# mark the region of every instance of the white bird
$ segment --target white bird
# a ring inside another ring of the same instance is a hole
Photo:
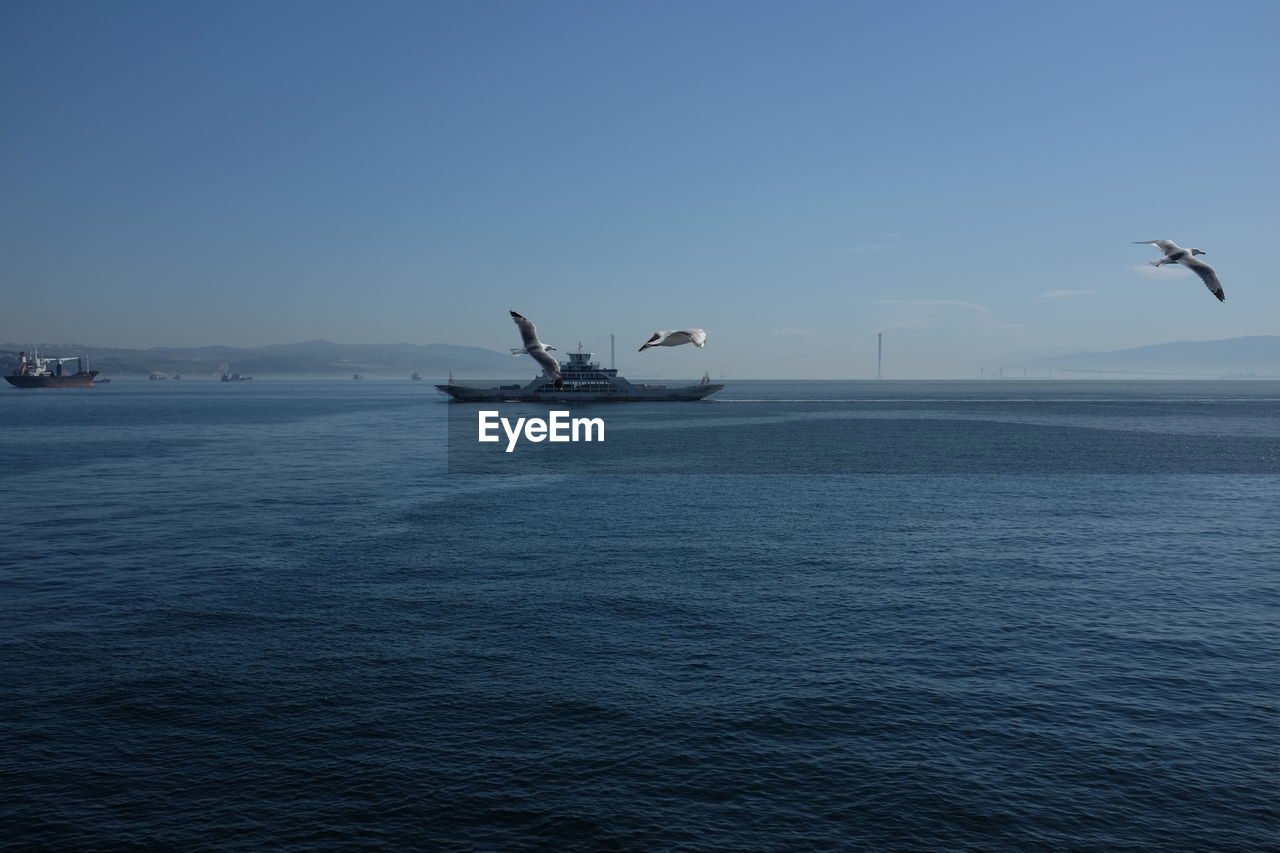
[[[1215,271],[1206,263],[1194,256],[1208,253],[1198,248],[1185,249],[1170,240],[1156,240],[1152,241],[1133,241],[1137,244],[1152,244],[1164,253],[1164,257],[1157,260],[1149,261],[1152,266],[1159,267],[1166,264],[1179,263],[1194,271],[1213,295],[1220,301],[1225,301],[1225,293]]]
[[[523,351],[528,353],[543,369],[548,376],[554,380],[554,385],[558,388],[562,387],[563,382],[558,363],[547,351],[554,348],[545,346],[538,338],[535,325],[526,318],[514,311],[510,311],[511,316],[520,331],[524,347]],[[512,353],[519,352],[513,348]]]
[[[638,351],[643,351],[648,348],[659,346],[676,346],[691,343],[700,348],[705,346],[707,335],[703,329],[688,329],[679,331],[663,330],[655,332],[652,336]]]

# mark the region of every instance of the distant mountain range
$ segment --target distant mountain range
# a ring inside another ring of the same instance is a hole
[[[539,371],[529,359],[513,359],[509,354],[486,349],[442,344],[419,345],[397,344],[344,345],[319,340],[293,344],[243,348],[217,346],[185,348],[117,349],[68,344],[38,344],[39,351],[50,356],[85,355],[103,377],[147,376],[153,373],[179,374],[187,378],[215,378],[225,369],[256,377],[348,378],[357,373],[372,378],[407,378],[415,371],[427,379],[440,379],[455,371],[468,377],[531,378]],[[1215,377],[1242,376],[1280,378],[1280,336],[1251,336],[1220,340],[1175,342],[1107,352],[1080,352],[1034,359],[1006,369],[1004,375],[1067,376],[1074,370],[1083,375],[1142,374]],[[15,371],[19,353],[26,345],[0,344],[0,374]]]
[[[1201,341],[1181,341],[1121,350],[1096,352],[1081,352],[1041,358],[1017,364],[1019,374],[1024,369],[1033,375],[1042,375],[1049,371],[1070,371],[1132,374],[1146,372],[1157,374],[1216,377],[1256,376],[1260,378],[1280,378],[1280,336],[1248,336],[1228,339]]]
[[[153,373],[179,374],[186,378],[215,378],[225,369],[254,377],[321,377],[348,378],[357,373],[368,377],[407,378],[415,371],[428,379],[445,377],[453,370],[478,375],[508,378],[537,374],[538,370],[529,359],[517,360],[510,355],[486,349],[442,344],[421,345],[399,344],[344,345],[319,340],[293,344],[243,348],[221,346],[135,350],[84,346],[77,344],[38,344],[39,353],[51,356],[87,355],[91,367],[105,377],[147,376]],[[29,349],[27,345],[4,344],[0,346],[0,373],[8,374],[16,368],[19,351]]]

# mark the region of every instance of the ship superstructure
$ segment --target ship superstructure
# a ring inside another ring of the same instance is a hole
[[[58,357],[40,357],[34,347],[30,356],[25,352],[19,353],[19,364],[16,372],[4,377],[10,384],[19,388],[48,388],[91,387],[95,385],[94,379],[99,372],[95,370],[86,370],[86,359],[82,356]],[[77,362],[77,368],[74,372],[63,366],[70,362]]]
[[[478,387],[455,384],[451,378],[449,383],[434,386],[442,393],[459,402],[537,402],[560,403],[589,402],[644,402],[700,400],[723,389],[725,385],[712,383],[707,374],[696,384],[675,387],[634,383],[618,375],[617,368],[604,368],[592,359],[594,353],[584,351],[569,353],[568,360],[560,363],[562,383],[558,389],[545,372],[525,385],[516,384],[487,387]]]

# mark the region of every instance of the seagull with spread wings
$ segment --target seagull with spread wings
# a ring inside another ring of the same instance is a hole
[[[1208,253],[1198,248],[1183,249],[1171,240],[1156,240],[1152,241],[1133,241],[1138,244],[1152,244],[1164,253],[1164,257],[1148,262],[1156,268],[1166,264],[1177,263],[1187,267],[1197,274],[1212,294],[1220,301],[1225,301],[1225,293],[1215,271],[1206,263],[1199,260],[1196,256]]]
[[[511,316],[520,331],[524,346],[523,351],[529,354],[543,369],[547,376],[553,379],[556,388],[562,388],[563,382],[559,365],[554,357],[549,354],[547,350],[555,348],[546,346],[538,339],[535,325],[526,318],[514,311],[510,311]],[[521,351],[513,349],[513,354]]]
[[[643,351],[651,347],[662,346],[676,346],[691,343],[700,348],[705,346],[707,335],[703,329],[688,329],[679,331],[663,330],[657,331],[638,351]]]

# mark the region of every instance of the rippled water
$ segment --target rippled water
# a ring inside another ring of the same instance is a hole
[[[239,385],[121,382],[91,391],[0,394],[8,441],[0,454],[5,509],[0,524],[0,845],[20,849],[824,850],[867,849],[1277,850],[1280,479],[1273,474],[447,475],[446,404],[420,383],[255,382]],[[1050,417],[1099,435],[1248,437],[1266,458],[1280,430],[1275,383],[808,383],[834,424],[866,421],[838,414],[841,401],[878,400],[901,421],[906,407],[936,420],[940,401],[1001,406],[1000,419],[970,411],[983,424]],[[733,418],[736,410],[786,425],[813,419],[791,386],[757,382],[729,388],[722,400],[653,416]],[[1082,426],[1081,403],[1110,399],[1119,407]]]

